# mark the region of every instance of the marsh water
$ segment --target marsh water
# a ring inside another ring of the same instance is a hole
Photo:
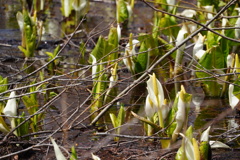
[[[194,86],[187,82],[185,90],[193,95],[193,100],[189,117],[190,123],[198,132],[210,125],[213,127],[209,139],[222,141],[238,149],[235,138],[238,133],[239,123],[239,118],[238,113],[223,114],[230,109],[228,99],[224,98],[205,96],[203,89],[199,86]],[[20,71],[26,61],[23,55],[19,50],[17,46],[21,44],[21,34],[16,19],[16,13],[21,10],[21,6],[18,0],[0,0],[0,11],[0,75],[4,77],[9,77],[9,81],[13,83],[27,74]],[[61,56],[64,59],[61,72],[66,73],[78,65],[80,56],[79,46],[82,41],[88,41],[87,46],[87,53],[89,53],[93,48],[99,35],[107,36],[109,27],[115,23],[115,3],[112,1],[91,1],[89,12],[86,16],[85,20],[80,27],[78,32],[73,38],[69,46],[67,46]],[[66,40],[66,36],[72,33],[81,19],[77,19],[74,15],[68,19],[62,17],[60,9],[61,5],[59,1],[54,0],[49,2],[46,12],[40,13],[40,17],[44,22],[45,32],[39,45],[36,56],[28,61],[34,65],[35,69],[46,63],[48,57],[43,52],[52,51],[58,45],[62,45]],[[77,106],[81,106],[84,101],[88,98],[91,87],[91,81],[86,81],[86,77],[88,77],[90,72],[88,71],[85,76],[84,81],[78,80],[79,84],[62,95],[52,106],[51,112],[47,113],[44,127],[47,131],[56,129],[56,123],[65,122],[69,116],[76,111],[80,114],[87,107],[88,101],[78,111]],[[135,34],[140,33],[150,33],[152,25],[153,11],[141,2],[137,2],[134,11],[134,20],[128,24],[126,33],[123,32],[123,37],[127,37],[130,32]],[[93,135],[91,130],[81,133],[75,130],[70,133],[64,133],[63,139],[65,140],[64,145],[73,144],[77,147],[88,150],[92,146],[107,145],[108,141],[99,143]],[[135,88],[119,101],[125,104],[126,109],[139,111],[143,108],[146,95],[144,85],[139,88]],[[118,87],[119,92],[128,86],[133,80],[130,73],[123,69],[119,73],[120,79],[124,81]],[[141,129],[140,124],[133,123],[125,132],[130,135],[139,135],[143,134],[143,129]],[[233,151],[225,151],[226,155],[222,155],[222,150],[214,151],[216,159],[224,159],[228,154],[228,159],[236,159],[237,154]],[[82,127],[86,125],[91,121],[87,117],[87,112],[83,117],[86,121],[75,121],[76,127]],[[65,77],[59,80],[62,85],[68,81],[72,81],[80,75],[71,75],[71,77]],[[121,47],[123,48],[127,39],[123,38]],[[173,84],[162,84],[168,87]],[[86,58],[84,65],[88,65]],[[63,136],[59,134],[59,140]],[[83,75],[82,72],[77,74]],[[20,82],[23,84],[26,82]]]

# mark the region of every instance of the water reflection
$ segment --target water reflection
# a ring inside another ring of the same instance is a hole
[[[16,29],[18,28],[18,24],[16,22],[16,15],[17,11],[21,11],[21,7],[19,3],[15,1],[11,0],[1,0],[0,3],[1,8],[0,11],[0,29]]]

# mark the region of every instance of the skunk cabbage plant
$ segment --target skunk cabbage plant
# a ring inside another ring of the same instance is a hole
[[[198,39],[193,48],[193,54],[194,58],[201,59],[201,58],[206,51],[204,50],[203,49],[204,44],[205,36],[201,36],[203,35],[199,33],[198,35]]]
[[[11,117],[13,116],[17,116],[17,106],[16,97],[15,99],[16,95],[14,90],[12,93],[11,91],[9,98],[12,98],[8,100],[6,105],[4,109],[3,108],[3,112],[6,116],[10,116],[8,118],[11,124],[11,128],[14,129],[16,126],[15,118]],[[17,135],[17,133],[15,130],[14,134]]]
[[[229,97],[229,103],[232,109],[234,109],[239,102],[239,100],[233,93],[234,89],[234,85],[232,84],[230,84],[229,87],[228,95]]]
[[[133,74],[135,73],[135,63],[133,59],[134,59],[135,56],[136,58],[136,51],[135,49],[137,45],[139,45],[140,42],[138,40],[134,39],[131,41],[130,39],[130,42],[126,45],[125,49],[125,53],[124,54],[125,58],[123,60],[124,63],[127,67],[129,71]]]
[[[167,116],[168,112],[168,109],[164,103],[164,94],[163,89],[161,84],[157,79],[155,73],[152,74],[154,75],[149,75],[150,77],[148,81],[147,80],[147,85],[148,95],[146,104],[145,109],[146,113],[150,115],[151,114],[153,114],[149,110],[153,109],[153,110],[157,111],[158,114],[159,124],[161,128],[164,128],[164,120]]]
[[[240,39],[240,29],[235,29],[235,38]],[[240,17],[236,20],[235,27],[240,27]],[[240,8],[236,8],[237,12],[238,10],[238,15],[240,16]]]
[[[181,91],[179,91],[176,97],[177,103],[173,106],[173,110],[177,110],[175,116],[175,128],[172,134],[172,142],[175,142],[178,136],[178,135],[187,124],[188,120],[187,115],[188,115],[188,111],[190,106],[191,98],[192,100],[192,95],[191,95],[187,93],[186,92],[183,86],[181,86]]]

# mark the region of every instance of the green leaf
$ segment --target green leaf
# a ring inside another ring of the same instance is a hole
[[[7,133],[10,131],[9,127],[8,127],[3,118],[3,117],[0,116],[0,131],[6,134]]]
[[[118,37],[117,28],[113,27],[111,27],[110,30],[108,37],[108,40],[106,44],[107,44],[106,47],[106,54],[110,53],[108,60],[110,61],[115,60],[118,58]],[[115,62],[111,62],[109,63],[113,63]]]
[[[97,61],[103,58],[105,55],[106,54],[105,49],[107,42],[102,36],[100,36],[97,43],[95,47],[91,53],[96,59]],[[91,58],[90,61],[91,62],[92,62]],[[106,61],[106,58],[105,59]]]
[[[8,87],[7,83],[8,85],[8,78],[3,78],[1,75],[0,77],[0,93],[7,91]]]
[[[180,28],[179,27],[177,24],[176,18],[168,15],[166,13],[163,18],[160,19],[160,23],[159,28],[163,29],[162,32],[164,34],[168,36],[176,37],[178,33]]]
[[[209,142],[204,141],[203,143],[202,141],[199,148],[200,152],[200,156],[201,160],[211,160],[212,158],[212,153],[211,148],[209,144]]]
[[[129,15],[126,2],[125,0],[117,0],[117,4],[116,2],[117,8],[117,23],[121,23],[128,19]]]
[[[110,114],[110,118],[114,128],[118,127],[118,122],[117,118],[114,113],[110,113],[109,116]]]
[[[147,46],[145,42],[144,41],[141,45],[138,56],[137,57],[135,65],[135,73],[140,73],[144,71],[148,68],[149,55]]]
[[[175,160],[186,160],[186,155],[183,147],[181,146],[178,150],[176,156],[175,155]]]
[[[29,121],[26,122],[18,128],[17,129],[17,134],[18,136],[22,136],[28,134],[29,132]],[[25,112],[22,112],[22,113],[21,117],[23,118],[18,118],[16,119],[17,125],[18,125],[24,121],[25,120],[24,116],[25,118]]]
[[[77,155],[75,147],[73,146],[71,149],[71,155],[70,160],[77,160]]]
[[[49,52],[45,52],[45,55],[46,53],[49,57],[49,60],[53,59],[54,57],[53,53]]]
[[[190,141],[193,137],[193,127],[191,126],[190,125],[185,134],[185,135]]]
[[[206,71],[210,71],[214,69],[221,69],[225,67],[226,65],[225,59],[226,59],[224,54],[218,44],[218,42],[211,42],[209,41],[207,46],[211,47],[202,57],[199,62],[198,68],[199,72],[196,72],[196,76],[199,78],[206,78],[211,76],[213,75],[206,72],[202,72],[202,70]],[[214,78],[209,78],[205,81],[203,81],[203,82],[205,86],[205,91],[207,95],[212,96],[219,96],[221,93],[221,85],[217,83],[216,79]],[[214,38],[211,40],[213,41],[216,39]],[[217,71],[216,73],[218,74]],[[214,72],[213,70],[212,72]]]
[[[118,123],[118,126],[121,126],[123,123],[125,119],[125,114],[126,114],[123,106],[121,106],[117,117],[118,121],[117,119]]]

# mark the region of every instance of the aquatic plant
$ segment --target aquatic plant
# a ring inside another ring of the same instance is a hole
[[[202,133],[199,141],[196,140],[193,136],[193,129],[191,125],[184,134],[181,133],[182,138],[183,136],[182,143],[182,144],[177,153],[175,159],[178,160],[186,159],[187,160],[199,160],[201,159],[208,160],[212,159],[212,149],[215,148],[230,148],[229,146],[219,141],[209,141],[209,138],[210,126]]]
[[[34,56],[34,52],[37,46],[37,29],[38,31],[37,22],[37,12],[34,12],[33,18],[32,16],[31,18],[30,14],[24,6],[23,9],[22,13],[20,12],[18,12],[16,16],[17,18],[18,23],[20,28],[20,30],[22,34],[22,42],[21,46],[18,46],[18,47],[24,54],[26,58],[28,58]]]
[[[187,93],[186,92],[183,86],[181,86],[181,89],[176,96],[174,103],[171,109],[169,107],[164,98],[164,94],[163,89],[161,84],[156,78],[155,74],[152,75],[150,75],[150,77],[148,81],[147,82],[147,86],[148,94],[146,99],[145,110],[145,114],[146,112],[147,119],[144,118],[139,116],[134,113],[132,113],[134,116],[146,124],[147,126],[145,129],[148,135],[149,136],[168,126],[166,129],[166,133],[163,133],[162,137],[163,136],[171,137],[170,140],[163,140],[161,141],[162,145],[163,148],[167,148],[170,146],[170,142],[172,143],[176,141],[178,134],[186,127],[188,120],[187,116],[188,114],[189,107],[191,100],[191,95]]]
[[[105,104],[109,102],[109,100],[113,98],[116,94],[114,87],[118,79],[117,70],[118,63],[114,61],[116,61],[118,57],[118,43],[119,39],[118,35],[117,28],[113,27],[111,27],[108,37],[108,39],[106,39],[101,36],[99,38],[97,43],[95,47],[90,54],[89,60],[92,64],[92,71],[93,87],[92,91],[93,97],[93,102],[91,106],[91,112],[95,112],[96,111]],[[108,71],[105,67],[108,65],[113,67],[108,67],[111,71],[110,81],[108,81],[109,79],[108,75]],[[98,114],[96,113],[95,113],[93,117],[94,117]],[[103,62],[108,62],[106,63]]]
[[[59,65],[59,61],[61,60],[58,59],[56,59],[48,65],[48,70],[50,74],[50,75],[54,75],[56,74],[57,66]],[[59,44],[54,50],[53,52],[45,52],[45,54],[47,54],[49,58],[48,57],[48,61],[50,61],[54,59],[54,57],[55,59],[60,49],[60,48]]]
[[[4,109],[3,110],[4,115],[8,116],[7,118],[9,119],[11,126],[11,127],[13,130],[16,126],[15,118],[12,117],[17,116],[17,106],[16,97],[15,99],[16,95],[14,91],[12,92],[11,92],[9,97],[10,99],[8,100],[6,105]],[[17,133],[15,130],[14,134],[17,135]]]
[[[116,134],[120,134],[121,129],[121,125],[124,123],[125,117],[126,112],[125,111],[124,107],[121,105],[120,109],[119,109],[117,117],[114,113],[110,113],[109,115],[114,128],[116,128]],[[119,137],[115,137],[114,140],[117,141],[119,140]]]
[[[144,35],[140,35],[139,39],[141,40],[141,42],[138,40],[134,39],[132,34],[130,34],[129,39],[129,43],[126,45],[124,54],[123,61],[126,66],[130,72],[134,75],[134,78],[136,78],[140,76],[149,66],[150,61],[150,57],[151,51],[149,51],[152,47],[155,44],[151,44],[151,42],[147,42],[147,41],[152,39],[150,38],[152,37]],[[138,51],[137,50],[138,47],[140,47]],[[156,50],[152,51],[153,52]]]
[[[130,41],[126,46],[124,56],[127,57],[123,59],[124,64],[125,64],[130,72],[134,75],[135,73],[135,63],[133,59],[134,59],[135,56],[136,58],[136,54],[137,54],[135,49],[136,47],[136,45],[141,45],[138,43],[140,43],[139,41],[134,39],[135,40],[131,40],[131,39],[130,37]]]
[[[26,108],[29,115],[34,115],[30,120],[30,122],[29,123],[32,130],[32,132],[36,132],[42,129],[41,128],[42,121],[44,118],[44,113],[36,114],[36,113],[39,109],[39,99],[37,98],[37,94],[36,92],[43,84],[39,86],[34,86],[29,88],[29,91],[30,95],[26,95],[22,96],[22,100]],[[30,84],[34,84],[35,83],[34,81]],[[31,92],[35,92],[36,93],[31,93]]]
[[[117,23],[120,24],[124,22],[125,20],[130,19],[132,15],[132,11],[134,6],[134,0],[116,0],[116,15]]]
[[[235,38],[240,39],[240,29],[235,29]],[[238,18],[235,24],[235,27],[240,27],[240,18]],[[235,8],[238,12],[239,17],[240,15],[240,8]]]
[[[15,91],[12,91],[9,96],[9,100],[7,102],[5,106],[1,112],[2,113],[5,115],[10,122],[10,128],[9,126],[6,122],[6,121],[1,115],[0,120],[0,131],[4,133],[5,134],[9,133],[9,132],[14,129],[16,130],[13,133],[17,136],[22,136],[28,133],[29,133],[29,126],[27,121],[24,125],[22,125],[16,129],[15,129],[16,127],[19,124],[24,120],[25,120],[25,114],[23,111],[22,114],[20,116],[21,118],[15,117],[18,116],[18,107],[16,98],[16,94]]]
[[[228,95],[229,99],[229,103],[232,109],[234,109],[236,107],[240,100],[239,99],[239,98],[234,95],[234,85],[232,84],[229,85]]]

